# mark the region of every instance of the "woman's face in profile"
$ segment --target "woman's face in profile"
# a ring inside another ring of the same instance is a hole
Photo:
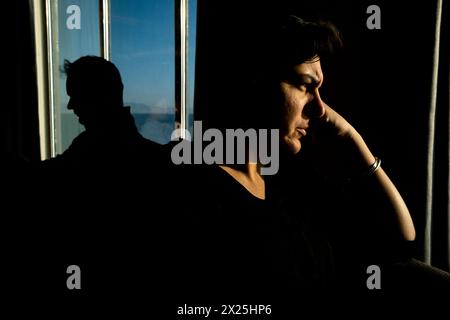
[[[323,82],[323,75],[321,65],[319,58],[315,58],[310,61],[296,65],[289,69],[288,74],[280,81],[279,86],[281,93],[281,101],[282,113],[280,131],[280,136],[281,142],[291,153],[296,154],[300,151],[304,137],[308,134],[308,130],[311,121],[324,115],[325,111],[325,106],[320,96],[319,89]]]

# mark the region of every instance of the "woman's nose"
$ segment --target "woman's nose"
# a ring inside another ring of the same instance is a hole
[[[319,118],[325,115],[326,109],[325,103],[322,100],[319,92],[318,89],[315,89],[311,100],[305,107],[304,111],[310,119],[311,118]]]
[[[319,91],[316,88],[317,92],[315,96],[315,102],[317,110],[318,115],[317,115],[319,118],[325,115],[326,109],[326,108],[325,104],[321,98]]]

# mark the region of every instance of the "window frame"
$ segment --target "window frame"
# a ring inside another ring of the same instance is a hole
[[[52,5],[56,0],[33,0],[33,10],[35,31],[36,67],[38,78],[38,103],[40,146],[42,160],[56,156],[61,134],[61,124],[56,114],[56,110],[54,73],[54,60],[53,53],[55,41],[59,35],[54,33],[52,15]],[[188,61],[188,8],[189,1],[197,0],[175,0],[175,79],[175,118],[174,129],[181,129],[179,137],[186,138],[185,130],[187,130],[188,116],[187,106],[188,92],[187,83]],[[111,57],[110,37],[111,31],[110,0],[98,0],[99,9],[100,47],[101,56],[109,61]]]

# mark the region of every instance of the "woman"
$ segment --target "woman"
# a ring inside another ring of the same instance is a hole
[[[186,288],[201,287],[208,293],[265,297],[275,294],[293,292],[297,294],[338,287],[343,285],[367,290],[367,268],[373,264],[382,265],[402,258],[403,245],[415,239],[415,229],[408,208],[394,185],[382,168],[380,159],[373,154],[355,128],[321,99],[320,90],[324,80],[322,64],[341,43],[339,33],[332,24],[306,22],[292,15],[273,34],[258,38],[255,34],[250,42],[252,55],[244,51],[235,69],[246,70],[245,76],[236,77],[231,90],[223,94],[224,83],[230,80],[223,73],[233,73],[222,65],[219,81],[211,81],[203,102],[221,112],[209,111],[207,125],[224,130],[228,128],[279,128],[281,156],[279,174],[272,176],[262,176],[260,162],[248,161],[244,164],[221,163],[216,166],[193,168],[188,180],[201,181],[201,187],[187,193],[186,203],[190,203],[181,224],[185,230],[181,252],[189,253],[183,260],[189,262],[181,268]]]

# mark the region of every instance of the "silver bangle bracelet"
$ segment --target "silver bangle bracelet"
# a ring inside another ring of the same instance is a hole
[[[381,166],[381,159],[375,156],[375,160],[373,164],[368,167],[367,171],[364,172],[352,178],[351,177],[347,179],[343,186],[343,191],[346,192],[350,191],[355,188],[358,188],[357,183],[359,181],[365,180],[365,178],[371,175],[377,171]]]
[[[380,168],[381,164],[381,159],[377,157],[375,157],[375,162],[370,166],[368,170],[367,175],[370,175],[377,171]]]

